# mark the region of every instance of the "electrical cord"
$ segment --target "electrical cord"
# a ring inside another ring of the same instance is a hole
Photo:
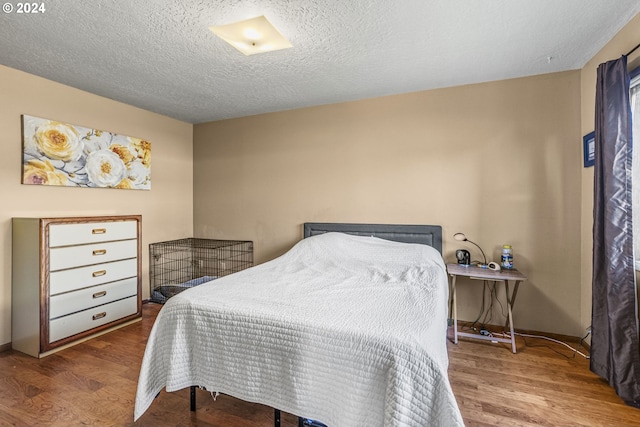
[[[485,311],[486,298],[485,298],[487,283],[487,281],[483,281],[482,300],[481,308],[479,313],[477,317],[468,327],[470,329],[476,331],[475,327],[478,322],[484,313]]]
[[[492,286],[488,284],[490,301],[489,306],[486,312],[482,322],[482,329],[486,330],[486,324],[490,324],[493,318],[493,314],[494,300],[497,300],[496,287],[496,282],[494,281]]]
[[[497,282],[493,280],[492,285],[487,280],[483,281],[482,300],[480,311],[477,317],[467,328],[477,332],[476,326],[482,317],[480,329],[485,331],[487,335],[491,336],[491,333],[486,328],[486,324],[490,324],[493,316],[494,299],[500,306],[502,314],[506,319],[506,315],[504,311],[504,307],[497,296]],[[487,289],[489,294],[490,302],[488,308],[486,305],[486,299]]]
[[[590,332],[589,330],[586,335],[580,340],[580,345],[576,348],[571,347],[570,345],[562,341],[552,338],[540,335],[536,335],[526,334],[514,332],[514,335],[532,338],[543,339],[557,343],[562,345],[568,348],[573,351],[573,357],[578,354],[586,359],[590,359],[590,356],[584,354],[577,349],[582,347],[582,342],[589,336]],[[496,333],[496,335],[501,335],[509,338],[511,337],[509,333],[504,332],[502,333]],[[525,344],[528,345],[526,341],[525,339]]]
[[[493,282],[494,288],[494,294],[496,301],[500,306],[502,315],[506,319],[508,315],[505,311],[504,307],[497,296],[497,291],[496,286],[497,288],[497,282],[495,281]]]

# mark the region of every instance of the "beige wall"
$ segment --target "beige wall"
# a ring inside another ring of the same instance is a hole
[[[598,64],[619,58],[630,50],[640,42],[640,14],[638,14],[595,56],[581,69],[581,98],[582,136],[594,130],[596,76]],[[592,236],[593,218],[593,192],[594,168],[582,168],[582,182],[581,191],[582,195],[581,260],[581,324],[584,331],[591,323],[592,254],[593,242]],[[640,51],[636,51],[628,59],[629,68],[632,69],[640,66]]]
[[[193,125],[155,114],[12,69],[0,65],[0,146],[4,149],[0,160],[0,182],[4,183],[0,188],[0,311],[0,345],[11,341],[11,217],[74,216],[141,214],[143,239],[143,298],[148,298],[148,244],[155,241],[191,236],[193,231],[192,162]],[[35,186],[21,185],[21,117],[22,113],[147,139],[152,142],[152,189],[148,191]]]
[[[301,238],[302,224],[307,221],[437,224],[444,226],[444,258],[452,262],[455,249],[465,246],[475,259],[479,256],[474,247],[454,241],[451,236],[459,230],[481,245],[492,259],[498,259],[502,243],[513,244],[515,264],[531,278],[521,287],[515,310],[516,327],[572,335],[580,335],[580,181],[581,177],[580,72],[576,71],[548,75],[393,96],[201,124],[194,127],[194,230],[195,236],[254,240],[256,261],[262,262],[282,254]],[[473,321],[479,310],[478,281],[461,284],[461,317]],[[492,323],[501,322],[497,314]]]
[[[11,299],[11,217],[143,214],[143,297],[148,297],[148,243],[188,236],[255,240],[256,262],[263,262],[283,253],[300,238],[303,221],[372,222],[441,224],[444,228],[444,258],[451,262],[456,248],[465,247],[477,258],[476,248],[453,241],[452,234],[460,230],[482,246],[491,258],[497,260],[502,243],[514,245],[515,264],[531,278],[520,290],[515,310],[517,327],[580,336],[591,321],[591,245],[593,169],[582,169],[581,136],[592,130],[596,64],[618,57],[640,41],[640,14],[579,72],[562,73],[338,104],[196,125],[187,124],[30,75],[0,65],[0,142],[5,150],[0,159],[0,177],[2,181],[0,215],[0,345],[10,341]],[[135,191],[24,186],[20,184],[20,114],[39,116],[149,139],[153,144],[153,190]],[[471,320],[476,317],[480,295],[469,282],[461,297],[461,317]],[[637,54],[629,59],[638,64]]]

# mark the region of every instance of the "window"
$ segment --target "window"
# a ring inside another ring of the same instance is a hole
[[[632,135],[633,147],[632,164],[633,184],[632,195],[633,217],[634,255],[636,270],[640,270],[640,67],[631,72],[630,99],[632,115]]]

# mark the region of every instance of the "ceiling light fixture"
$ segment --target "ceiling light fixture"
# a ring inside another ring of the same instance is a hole
[[[265,16],[260,16],[254,18],[230,24],[208,27],[213,33],[228,43],[247,56],[250,55],[283,49],[292,47],[292,45],[269,21]]]

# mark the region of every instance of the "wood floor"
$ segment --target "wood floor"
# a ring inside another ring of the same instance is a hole
[[[159,309],[157,304],[145,304],[143,321],[78,345],[42,359],[36,359],[11,350],[0,353],[0,426],[132,426],[272,427],[274,411],[261,405],[248,403],[226,396],[219,396],[215,402],[207,392],[198,390],[198,407],[196,413],[190,413],[188,390],[172,393],[161,392],[150,408],[138,422],[133,423],[133,410],[138,372],[147,337]],[[558,344],[527,338],[526,343],[519,338],[517,355],[512,354],[507,345],[465,340],[456,345],[449,343],[451,383],[467,427],[480,426],[640,426],[640,410],[624,405],[611,388],[588,370],[588,362],[580,356],[572,357],[571,352]],[[283,427],[297,427],[296,417],[283,413]]]

